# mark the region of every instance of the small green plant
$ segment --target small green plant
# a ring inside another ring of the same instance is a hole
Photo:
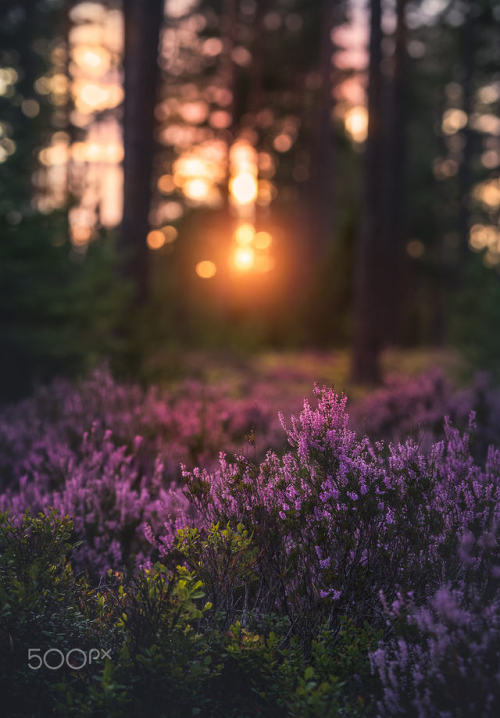
[[[57,706],[66,694],[73,695],[72,701],[84,688],[80,666],[85,662],[85,675],[89,681],[102,666],[100,659],[103,652],[109,651],[114,641],[114,631],[99,618],[95,594],[84,577],[75,576],[70,563],[71,553],[78,545],[74,535],[72,522],[67,518],[59,518],[54,514],[35,516],[25,515],[19,522],[13,522],[6,513],[0,516],[0,684],[6,715],[46,715]]]
[[[205,536],[195,528],[187,528],[179,530],[177,535],[176,548],[183,561],[201,577],[216,611],[222,612],[226,618],[226,628],[232,616],[239,612],[245,614],[249,609],[249,599],[252,586],[257,578],[254,571],[257,550],[247,529],[239,522],[234,529],[229,523],[223,528],[219,523],[211,525]]]

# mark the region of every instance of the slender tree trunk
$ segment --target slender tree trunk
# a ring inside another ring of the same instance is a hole
[[[459,222],[460,254],[460,270],[463,270],[467,258],[470,226],[470,194],[472,181],[471,170],[472,138],[471,123],[474,65],[474,21],[472,8],[473,4],[472,0],[466,0],[466,10],[464,20],[460,30],[460,57],[462,81],[463,103],[463,110],[467,116],[467,122],[462,131],[462,140],[463,144],[459,169]]]
[[[361,224],[358,242],[355,273],[354,339],[353,352],[352,377],[355,382],[376,382],[380,379],[379,357],[383,332],[383,289],[384,281],[392,281],[391,277],[384,277],[382,223],[381,210],[383,198],[381,175],[383,168],[383,138],[381,110],[382,80],[381,68],[382,52],[381,0],[370,0],[370,23],[368,101],[369,122],[365,149]]]
[[[334,106],[333,87],[333,69],[332,60],[334,49],[332,33],[337,18],[338,6],[336,0],[321,0],[318,4],[318,11],[315,17],[318,24],[319,36],[319,44],[316,69],[320,82],[318,90],[314,97],[314,105],[311,111],[309,177],[304,189],[304,202],[300,212],[299,219],[304,229],[303,259],[297,269],[297,280],[302,288],[302,315],[301,320],[306,341],[314,343],[323,338],[322,319],[317,309],[325,303],[325,287],[327,280],[325,270],[325,262],[334,234],[334,204],[335,198],[334,181],[333,110]]]
[[[408,264],[405,251],[406,225],[406,114],[407,58],[407,35],[406,14],[407,0],[396,0],[396,18],[395,45],[393,63],[387,143],[388,155],[385,199],[386,243],[385,272],[391,281],[385,282],[386,294],[385,321],[385,339],[400,345],[404,332],[404,317],[408,304]]]
[[[230,150],[235,138],[237,130],[237,120],[238,104],[237,95],[238,73],[233,57],[233,53],[236,42],[238,17],[236,0],[223,0],[222,9],[221,26],[222,50],[220,70],[223,85],[231,91],[231,103],[226,107],[230,115],[230,124],[223,132],[227,148],[226,163],[226,180],[224,184],[224,206],[229,225],[231,214],[229,185],[231,173],[230,168]]]
[[[260,0],[256,9],[252,42],[252,62],[250,70],[250,80],[245,113],[250,119],[253,129],[257,129],[257,117],[259,112],[263,109],[265,101],[264,80],[265,76],[266,56],[266,49],[264,20],[269,8],[269,0]],[[269,214],[269,207],[264,207],[256,203],[254,213],[254,224],[257,230],[262,229],[263,218]]]
[[[74,100],[71,91],[69,90],[66,98],[65,117],[66,131],[68,136],[69,154],[66,164],[66,203],[69,208],[73,198],[74,187],[73,186],[73,163],[71,150],[78,137],[77,129],[72,120],[72,112],[74,109]],[[71,69],[71,54],[70,33],[72,28],[71,13],[74,4],[74,0],[65,0],[62,25],[65,49],[65,71],[70,85],[72,76]],[[67,224],[67,237],[70,232],[69,212],[66,218]]]
[[[233,57],[233,52],[236,44],[237,28],[238,23],[237,6],[236,0],[224,0],[221,30],[223,42],[222,69],[223,80],[225,84],[230,90],[232,94],[231,103],[227,109],[231,114],[232,121],[229,131],[234,135],[236,121],[237,107],[237,75],[235,63]]]
[[[334,158],[332,116],[334,105],[333,93],[332,62],[333,49],[332,33],[335,23],[335,11],[337,3],[333,0],[323,0],[321,19],[321,42],[319,71],[321,79],[321,90],[313,124],[313,130],[310,179],[308,184],[309,196],[309,210],[308,231],[311,237],[310,252],[313,260],[321,259],[333,234],[334,206],[333,168]]]
[[[221,32],[223,47],[221,69],[222,80],[225,87],[229,89],[231,93],[231,101],[227,108],[231,118],[231,123],[225,132],[229,147],[235,136],[237,128],[238,100],[237,93],[238,75],[236,66],[233,57],[233,53],[236,43],[238,17],[236,0],[224,0],[222,11],[221,28]]]
[[[16,89],[24,99],[32,99],[35,95],[33,86],[37,76],[37,71],[40,67],[33,45],[37,36],[38,24],[40,20],[39,12],[33,8],[32,11],[26,12],[17,35],[17,44],[16,48],[22,59],[22,73]],[[26,116],[23,112],[19,112],[16,121],[15,132],[22,140],[17,151],[18,158],[22,152],[25,156],[26,172],[31,172],[37,145],[40,139],[38,132],[33,131],[34,120]],[[32,187],[30,182],[24,182],[19,198],[25,206],[29,208],[32,197]],[[38,123],[39,119],[34,121]]]
[[[127,277],[133,280],[135,291],[135,302],[140,303],[146,298],[148,289],[148,254],[146,239],[149,227],[149,215],[152,192],[152,176],[154,145],[154,110],[156,101],[159,72],[158,65],[158,54],[159,34],[163,16],[163,0],[124,0],[125,32],[125,48],[124,67],[125,71],[124,134],[124,204],[121,234],[121,241],[124,260],[124,270]]]
[[[456,280],[457,273],[450,270],[445,261],[445,255],[442,236],[438,242],[432,257],[426,284],[426,292],[422,295],[425,304],[424,323],[422,328],[424,341],[434,346],[442,346],[444,341],[445,327],[445,306],[444,298],[448,290],[452,290]],[[435,155],[440,156],[445,156],[448,150],[445,136],[442,129],[437,133]],[[436,121],[443,117],[447,104],[444,92],[442,92],[435,115]]]
[[[265,32],[264,19],[268,9],[269,0],[261,0],[257,5],[254,23],[254,28],[252,44],[252,60],[250,82],[247,105],[246,111],[251,115],[253,122],[257,113],[263,108],[263,91],[265,64]]]

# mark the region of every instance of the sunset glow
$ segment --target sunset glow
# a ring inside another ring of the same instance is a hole
[[[253,249],[249,247],[239,247],[235,249],[233,256],[233,261],[234,267],[238,270],[242,272],[246,272],[252,269],[254,265],[255,259],[255,254]]]
[[[196,179],[191,179],[186,182],[183,187],[183,194],[189,199],[197,201],[205,201],[209,196],[211,187],[207,180],[200,178],[194,178]]]
[[[347,111],[344,118],[345,129],[355,142],[362,143],[366,139],[368,127],[368,114],[366,108],[362,106],[355,106]]]
[[[230,183],[230,191],[233,198],[239,205],[248,205],[256,200],[258,192],[258,184],[254,176],[247,172],[243,172],[232,179]]]

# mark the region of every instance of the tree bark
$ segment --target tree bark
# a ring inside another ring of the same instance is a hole
[[[236,42],[238,18],[236,0],[224,0],[222,5],[221,32],[223,47],[220,70],[223,84],[231,91],[231,103],[226,107],[230,115],[230,124],[223,132],[227,147],[226,170],[226,181],[224,185],[224,206],[230,223],[231,212],[229,186],[231,177],[230,164],[230,150],[236,136],[238,125],[237,113],[238,109],[238,73],[233,57],[233,52]]]
[[[368,111],[369,115],[367,139],[365,146],[361,219],[357,250],[355,274],[354,331],[352,377],[354,381],[376,383],[380,378],[379,357],[383,333],[383,281],[392,281],[392,277],[384,277],[382,223],[382,208],[383,196],[381,176],[383,169],[383,138],[381,110],[382,82],[381,64],[382,54],[381,0],[370,0],[369,76],[368,81]]]
[[[407,61],[407,33],[406,14],[407,0],[396,0],[396,25],[390,103],[387,143],[388,155],[387,166],[388,170],[385,189],[386,253],[384,272],[392,280],[385,282],[386,293],[385,322],[385,340],[401,345],[404,333],[404,316],[408,303],[407,289],[408,285],[408,264],[405,251],[406,226],[406,111]]]
[[[257,5],[254,23],[254,27],[252,43],[252,62],[250,70],[251,73],[246,112],[250,114],[253,122],[257,114],[263,108],[264,95],[265,49],[265,34],[264,19],[267,13],[269,0],[261,0]]]
[[[460,29],[460,58],[462,81],[463,103],[463,110],[467,116],[467,121],[462,131],[462,148],[458,179],[459,185],[459,206],[460,270],[463,270],[467,258],[470,226],[470,194],[472,182],[471,169],[472,145],[472,134],[470,121],[472,109],[473,81],[474,71],[474,21],[472,9],[472,0],[466,0],[466,10],[463,23]]]
[[[333,158],[332,116],[334,105],[332,71],[333,42],[331,37],[335,22],[335,10],[337,3],[333,0],[323,0],[321,23],[321,44],[319,66],[319,72],[321,80],[320,96],[313,123],[313,143],[311,155],[309,188],[309,232],[311,236],[310,249],[312,260],[321,259],[332,236],[334,215]]]
[[[163,16],[163,0],[124,0],[125,40],[124,69],[125,73],[124,127],[124,201],[121,237],[124,270],[126,277],[132,280],[134,287],[134,301],[140,304],[146,299],[148,290],[148,251],[146,241],[149,225],[149,216],[152,192],[152,176],[154,145],[154,114],[159,76],[158,57],[159,34]]]

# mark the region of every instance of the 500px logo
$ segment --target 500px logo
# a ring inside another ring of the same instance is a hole
[[[61,668],[65,665],[73,670],[80,670],[86,666],[106,658],[111,660],[111,651],[95,648],[85,651],[79,648],[74,648],[64,653],[60,650],[56,648],[50,648],[41,655],[41,648],[28,648],[28,667],[32,670],[38,670],[43,666],[51,670],[57,670]]]

